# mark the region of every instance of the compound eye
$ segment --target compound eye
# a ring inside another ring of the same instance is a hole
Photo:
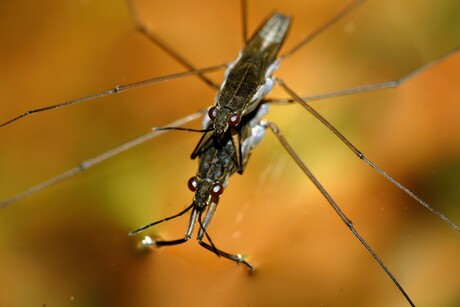
[[[211,195],[214,197],[219,197],[223,192],[224,188],[222,184],[218,183],[214,185],[211,191]]]
[[[217,108],[215,106],[211,107],[208,111],[208,115],[209,117],[213,122],[216,119],[217,115]]]
[[[231,126],[236,126],[240,123],[241,119],[241,116],[239,114],[235,113],[233,114],[232,114],[228,120],[228,124]]]
[[[196,177],[191,177],[188,181],[188,188],[193,192],[195,192],[197,188],[197,184],[198,185]]]

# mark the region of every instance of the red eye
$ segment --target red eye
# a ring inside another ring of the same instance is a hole
[[[208,110],[208,114],[209,118],[213,121],[216,119],[217,115],[217,109],[216,107],[212,107]]]
[[[239,114],[235,113],[233,115],[232,114],[228,120],[228,124],[231,126],[236,126],[240,123],[241,119],[241,116]]]
[[[214,197],[219,197],[223,192],[224,188],[222,184],[219,183],[214,185],[211,191],[211,195]]]
[[[191,177],[188,181],[188,188],[193,192],[195,192],[197,188],[197,182],[196,177]]]

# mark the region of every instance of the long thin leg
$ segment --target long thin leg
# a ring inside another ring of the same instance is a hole
[[[419,203],[420,204],[438,216],[448,224],[455,230],[460,232],[460,228],[440,212],[414,194],[414,193],[397,181],[387,173],[365,157],[363,153],[356,148],[351,142],[334,127],[321,115],[314,109],[304,100],[300,97],[282,81],[280,79],[276,79],[276,82],[297,102],[302,106],[316,118],[320,121],[328,128],[347,146],[353,151],[358,158],[362,160],[371,167],[393,184]]]
[[[204,235],[208,241],[211,247],[213,252],[219,257],[220,257],[218,250],[213,242],[213,241],[207,232],[207,227],[210,221],[210,218],[205,225],[204,225],[202,221],[202,217],[203,211],[200,211],[197,221],[198,221],[200,227],[199,232],[197,236],[197,238]]]
[[[334,17],[316,29],[292,48],[282,55],[280,56],[280,60],[283,60],[289,57],[295,53],[305,45],[331,26],[365,2],[367,0],[355,0],[352,4],[346,7]]]
[[[352,88],[337,90],[325,93],[301,97],[302,100],[307,101],[312,101],[323,100],[329,98],[355,94],[379,90],[395,88],[401,85],[411,79],[450,57],[459,51],[460,51],[460,45],[450,50],[439,57],[432,60],[420,67],[397,79],[379,83],[366,85]],[[266,99],[265,102],[276,104],[285,104],[294,103],[296,99],[289,98],[287,99]]]
[[[60,108],[80,103],[86,101],[111,95],[119,93],[136,88],[151,85],[158,83],[167,81],[201,74],[220,70],[226,67],[228,64],[221,64],[219,65],[211,66],[195,70],[191,70],[184,72],[167,75],[142,81],[119,86],[116,86],[112,89],[97,93],[86,96],[80,98],[49,106],[27,111],[20,115],[0,124],[0,128],[8,125],[30,115],[40,113],[46,111]]]
[[[188,227],[186,233],[184,237],[179,239],[173,240],[169,240],[165,241],[161,240],[154,240],[147,242],[143,244],[144,247],[149,246],[154,246],[159,247],[164,246],[168,246],[180,244],[187,242],[191,237],[197,218],[197,209],[198,208],[194,207],[191,214]]]
[[[333,207],[334,211],[338,214],[341,219],[350,230],[353,234],[361,243],[378,263],[390,278],[404,296],[411,306],[415,306],[413,302],[394,276],[385,265],[383,262],[373,250],[367,243],[364,239],[355,229],[351,220],[344,214],[340,208],[326,190],[312,173],[302,161],[289,144],[284,137],[278,128],[274,123],[268,122],[267,124],[286,150],[288,153],[316,187],[326,199],[329,204]]]
[[[130,236],[134,235],[147,229],[151,227],[170,220],[181,216],[185,213],[189,211],[194,205],[195,207],[195,203],[190,204],[188,207],[176,214],[162,219],[148,224],[139,228],[135,230],[130,232],[129,235]]]
[[[241,12],[242,32],[242,38],[243,44],[244,46],[247,42],[248,31],[247,28],[247,1],[245,0],[241,0]]]
[[[242,263],[248,267],[251,271],[255,271],[255,268],[243,258],[241,254],[233,255],[235,254],[230,254],[219,249],[217,249],[210,239],[209,235],[207,234],[206,230],[210,222],[217,207],[217,202],[211,202],[206,213],[205,217],[203,222],[200,221],[201,226],[197,235],[197,239],[200,245],[212,252],[218,255],[238,263]],[[205,234],[208,239],[211,243],[210,245],[202,240]],[[201,213],[199,219],[199,221],[201,217]]]
[[[158,130],[154,129],[147,133],[133,139],[99,155],[91,158],[82,162],[78,165],[45,181],[31,187],[11,197],[0,202],[0,208],[6,207],[21,200],[46,188],[85,171],[90,168],[110,158],[160,135],[167,132],[166,130]],[[180,126],[185,124],[202,116],[206,113],[205,109],[200,111],[186,116],[168,124],[168,126]]]
[[[152,33],[145,27],[140,18],[136,8],[132,0],[127,0],[132,15],[135,21],[136,25],[136,29],[149,40],[160,48],[164,51],[175,60],[186,68],[192,70],[196,69],[187,59],[177,52],[168,46],[161,40],[157,36]],[[202,74],[195,75],[200,78],[204,82],[213,89],[215,90],[219,88],[219,86],[211,80]]]

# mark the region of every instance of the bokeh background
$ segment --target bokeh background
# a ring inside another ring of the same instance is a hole
[[[196,171],[196,162],[188,158],[200,135],[174,131],[0,211],[0,306],[408,306],[401,294],[314,188],[270,133],[253,155],[244,176],[233,175],[208,232],[218,247],[226,251],[245,254],[258,271],[250,276],[244,267],[219,258],[199,247],[194,238],[185,245],[142,252],[135,248],[142,236],[128,237],[126,233],[147,223],[174,214],[190,203],[193,196],[185,184]],[[87,95],[118,85],[185,70],[134,30],[134,20],[125,1],[45,1],[3,1],[0,5],[0,118],[2,122],[25,111]],[[352,220],[356,228],[388,266],[418,306],[460,306],[460,235],[396,188],[355,157],[341,142],[298,106],[273,106],[268,118],[278,124],[288,140]],[[313,105],[369,158],[460,225],[460,92],[460,52],[395,89],[318,101]],[[277,73],[302,96],[395,79],[460,45],[460,6],[457,0],[384,1],[370,0],[283,64]],[[211,104],[215,93],[194,77],[143,88],[27,118],[0,130],[0,200],[10,196],[136,136]],[[199,67],[233,60],[241,47],[240,1],[135,1],[143,21],[153,32]],[[270,13],[277,10],[293,17],[292,29],[284,51],[341,10],[350,1],[250,0],[248,8],[250,32]],[[182,237],[188,220],[186,216],[145,232],[167,239]],[[222,72],[209,75],[220,83]],[[286,97],[282,91],[275,90],[272,97]]]

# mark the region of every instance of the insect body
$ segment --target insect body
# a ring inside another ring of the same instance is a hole
[[[192,154],[192,159],[201,153],[202,148],[214,135],[221,139],[230,127],[233,145],[235,149],[235,156],[239,174],[242,173],[241,141],[234,127],[239,124],[243,116],[250,113],[258,106],[260,102],[271,90],[274,84],[272,74],[278,67],[277,55],[282,46],[289,29],[290,18],[279,13],[274,13],[262,24],[240,53],[236,61],[230,64],[225,74],[225,79],[215,98],[215,105],[209,109],[208,115],[212,122],[213,130],[205,133]]]
[[[216,97],[216,104],[209,111],[209,117],[213,121],[213,125],[216,135],[221,136],[227,130],[229,126],[236,126],[241,121],[241,117],[253,111],[260,101],[264,97],[271,91],[273,84],[272,74],[278,66],[276,59],[279,51],[283,43],[288,31],[290,23],[290,18],[278,13],[274,13],[270,18],[260,26],[260,28],[248,42],[235,62],[230,65],[225,75],[225,79]]]

